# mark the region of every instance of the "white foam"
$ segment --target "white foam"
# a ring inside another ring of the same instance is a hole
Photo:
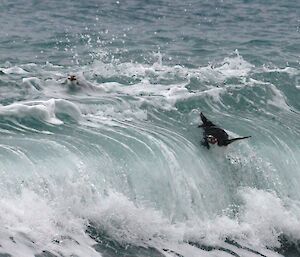
[[[41,87],[42,83],[42,82],[39,78],[35,77],[27,77],[22,79],[23,83],[27,88],[33,92],[37,92],[41,90],[42,86]]]
[[[299,240],[300,236],[300,209],[298,204],[287,205],[274,193],[251,188],[241,188],[238,192],[243,202],[239,211],[239,215],[235,218],[231,218],[225,215],[218,216],[213,219],[199,222],[191,228],[191,231],[187,234],[189,239],[199,241],[209,245],[220,245],[228,237],[252,249],[259,251],[264,251],[265,247],[271,248],[280,247],[279,236],[282,234],[289,236],[291,240]]]
[[[16,118],[23,118],[30,117],[56,125],[64,124],[62,121],[56,117],[56,113],[61,113],[66,114],[70,116],[75,120],[79,120],[81,115],[80,111],[76,105],[68,101],[61,99],[52,99],[45,101],[38,101],[19,103],[14,103],[10,105],[4,106],[0,106],[0,115],[2,116]]]
[[[270,83],[269,88],[271,88],[273,96],[272,95],[272,99],[267,101],[267,103],[281,109],[289,111],[291,108],[288,106],[286,97],[284,96],[282,92],[273,85],[271,84]]]
[[[247,76],[250,72],[255,66],[244,60],[239,54],[237,50],[236,51],[236,56],[232,57],[226,57],[223,62],[221,66],[214,69],[214,70],[219,72],[227,78],[232,77],[242,77]]]
[[[300,238],[300,209],[296,202],[292,202],[290,206],[289,201],[285,202],[274,193],[261,190],[245,188],[240,190],[240,194],[245,204],[243,208],[243,214],[241,217],[241,224],[245,223],[249,225],[253,232],[254,236],[258,238],[261,244],[270,247],[280,247],[280,244],[278,240],[279,235],[283,234],[297,240]],[[258,239],[252,238],[253,242]]]
[[[85,233],[86,227],[90,222],[100,233],[104,233],[111,239],[125,246],[129,244],[144,247],[153,247],[159,250],[166,249],[190,256],[227,256],[222,252],[218,250],[207,252],[185,243],[189,241],[208,246],[224,247],[244,256],[251,257],[253,253],[223,242],[229,238],[244,246],[268,256],[281,256],[265,247],[281,247],[277,237],[283,233],[293,240],[300,240],[300,204],[289,199],[285,201],[279,198],[275,193],[246,187],[239,189],[238,194],[242,201],[239,208],[239,214],[235,217],[228,216],[226,213],[209,217],[205,219],[194,216],[184,220],[171,220],[145,202],[134,203],[121,193],[110,191],[102,195],[88,187],[92,186],[80,177],[77,181],[65,181],[63,188],[59,184],[45,187],[45,194],[24,188],[18,194],[0,198],[0,216],[2,224],[0,235],[1,251],[18,257],[21,252],[31,257],[44,250],[54,253],[62,253],[66,255],[91,256],[102,256],[91,247],[95,242]]]
[[[20,195],[13,196],[10,198],[1,198],[0,203],[1,207],[0,214],[2,225],[0,231],[1,252],[9,254],[15,257],[22,256],[34,257],[36,254],[40,254],[44,249],[55,254],[61,253],[65,256],[75,255],[78,256],[90,256],[97,257],[102,256],[92,248],[92,241],[88,236],[84,235],[84,231],[85,225],[83,220],[78,217],[70,216],[66,209],[56,209],[54,204],[43,198],[32,191],[23,189]]]
[[[36,65],[31,64],[23,65],[31,74],[27,77],[23,79],[23,84],[36,93],[44,94],[48,98],[50,97],[59,98],[63,97],[67,99],[75,98],[79,98],[85,95],[92,96],[101,95],[109,97],[112,94],[127,95],[135,97],[139,101],[168,110],[175,109],[176,102],[209,95],[214,102],[221,103],[221,94],[227,91],[226,87],[215,88],[212,86],[207,86],[204,82],[210,81],[214,83],[222,83],[226,79],[232,77],[240,78],[248,75],[252,70],[254,66],[246,61],[236,51],[235,55],[226,58],[222,61],[214,65],[209,65],[197,68],[187,68],[179,65],[171,66],[165,65],[162,60],[160,52],[157,55],[158,61],[151,64],[143,64],[131,62],[120,63],[116,61],[108,63],[99,60],[95,60],[92,64],[83,67],[78,71],[67,74],[75,74],[77,78],[76,82],[67,79],[67,75],[62,72],[63,67],[48,63],[41,69]],[[98,75],[105,78],[118,77],[126,77],[130,81],[129,85],[125,85],[115,82],[110,82],[99,84],[94,80]],[[193,77],[202,82],[198,89],[191,91],[186,87]],[[14,68],[12,67],[6,70],[2,67],[3,72],[13,72]],[[22,73],[22,68],[18,67],[14,71]],[[43,81],[39,76],[50,78]],[[26,75],[28,72],[24,70]],[[54,120],[52,122],[58,122]]]
[[[299,71],[296,69],[291,67],[279,68],[269,68],[265,66],[264,65],[262,70],[265,72],[276,73],[276,72],[279,73],[287,73],[289,75],[294,76],[299,74]]]
[[[0,68],[0,72],[1,71],[5,74],[12,74],[23,75],[29,73],[20,67],[16,66],[13,67],[7,68]]]
[[[147,246],[150,242],[149,240],[157,239],[162,240],[173,240],[177,241],[183,239],[175,225],[173,227],[166,218],[163,218],[162,214],[154,209],[148,208],[141,206],[138,207],[121,194],[117,193],[110,193],[108,197],[103,200],[98,206],[93,207],[85,214],[89,216],[89,219],[98,224],[99,228],[105,231],[114,239],[123,244],[130,244],[140,246]]]
[[[111,238],[125,245],[129,244],[146,247],[149,246],[157,248],[163,247],[167,247],[180,253],[184,248],[187,252],[189,248],[183,245],[185,241],[190,241],[209,246],[221,246],[239,253],[243,253],[243,256],[251,256],[252,253],[224,243],[226,238],[232,239],[244,246],[268,256],[280,256],[280,255],[265,248],[281,247],[277,237],[283,233],[295,240],[300,238],[300,231],[299,227],[300,217],[300,209],[298,206],[296,217],[294,211],[295,205],[286,206],[284,202],[277,197],[274,193],[250,188],[241,188],[238,192],[243,202],[241,206],[239,215],[235,218],[224,215],[216,216],[209,219],[188,220],[184,223],[178,222],[172,223],[159,212],[154,209],[134,204],[121,194],[115,193],[110,193],[108,197],[101,201],[101,204],[84,210],[84,216],[88,216],[91,221],[98,226],[98,229],[106,231]],[[193,256],[197,256],[195,253],[199,254],[199,249],[194,249]],[[212,251],[205,256],[215,256]],[[223,256],[218,252],[218,256]]]
[[[210,81],[224,84],[222,83],[225,79],[233,77],[239,78],[247,76],[253,70],[254,66],[242,58],[237,51],[234,55],[226,58],[213,66],[209,65],[204,67],[194,68],[187,68],[179,65],[171,66],[164,65],[161,58],[161,54],[158,54],[158,61],[152,64],[126,63],[110,62],[112,63],[105,63],[101,61],[94,61],[91,66],[83,67],[84,72],[88,77],[97,76],[108,78],[117,76],[118,77],[124,76],[130,79],[134,78],[131,85],[125,85],[114,82],[110,82],[102,84],[107,93],[114,93],[130,95],[143,100],[152,105],[157,105],[161,108],[171,110],[178,101],[186,100],[190,98],[197,97],[204,95],[210,95],[215,102],[221,102],[220,94],[226,92],[226,85],[219,88],[214,88],[211,86],[200,85],[199,89],[194,89],[191,93],[186,86],[190,82],[191,78],[196,78],[203,82]],[[164,84],[159,82],[164,80]],[[174,80],[179,82],[174,84]]]

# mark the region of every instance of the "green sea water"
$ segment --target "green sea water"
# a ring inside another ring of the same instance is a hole
[[[299,256],[300,224],[300,95],[299,46],[300,1],[171,1],[167,0],[71,1],[4,1],[0,3],[0,218],[0,256],[30,257],[79,256],[194,257],[253,256],[292,257]],[[212,147],[209,151],[201,145],[200,111],[232,137],[252,135],[250,139],[234,143],[227,147]]]

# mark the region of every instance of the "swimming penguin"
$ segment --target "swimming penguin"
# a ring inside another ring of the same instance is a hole
[[[86,80],[83,75],[79,75],[79,76],[72,74],[74,75],[69,75],[65,81],[62,84],[67,86],[67,89],[70,91],[77,92],[83,90],[94,90],[103,90],[103,87],[101,86],[95,86],[91,83]]]
[[[201,143],[204,146],[208,149],[210,148],[210,144],[216,144],[219,146],[226,146],[230,144],[235,141],[245,139],[251,137],[251,136],[242,137],[229,139],[228,135],[225,131],[214,124],[205,117],[201,111],[200,116],[202,121],[202,125],[197,126],[203,128],[203,139]]]

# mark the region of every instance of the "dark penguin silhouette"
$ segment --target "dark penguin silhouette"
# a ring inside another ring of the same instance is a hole
[[[251,136],[242,137],[229,139],[228,135],[224,130],[220,128],[210,121],[204,116],[202,112],[201,112],[200,116],[203,123],[203,124],[197,126],[203,128],[203,139],[201,143],[201,144],[209,149],[210,147],[209,143],[210,144],[216,144],[216,142],[218,146],[226,146],[230,144],[235,141],[245,139],[251,137]]]

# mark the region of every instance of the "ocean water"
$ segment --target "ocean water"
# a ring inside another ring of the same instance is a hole
[[[91,257],[200,257],[300,257],[300,98],[300,2],[296,0],[286,1],[189,0],[185,1],[173,0],[64,1],[2,0],[0,4],[0,198],[0,257],[52,257],[56,256]],[[199,127],[201,111],[211,120],[225,129],[231,137],[252,135],[250,139],[237,142],[227,147],[212,147],[209,151],[201,146],[202,132]]]

